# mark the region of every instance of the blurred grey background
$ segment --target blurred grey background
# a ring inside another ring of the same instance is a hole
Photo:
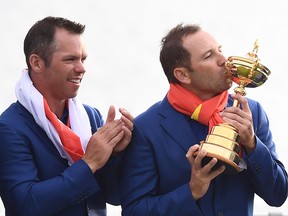
[[[173,27],[179,23],[197,23],[215,36],[219,43],[223,45],[223,51],[227,56],[232,55],[244,56],[248,51],[252,51],[255,40],[258,39],[260,47],[258,52],[261,62],[271,70],[271,75],[266,83],[258,88],[247,89],[247,96],[260,101],[268,114],[279,156],[288,169],[287,141],[288,119],[286,104],[286,90],[288,71],[285,67],[288,47],[287,15],[288,1],[284,0],[244,0],[240,1],[218,0],[180,0],[176,1],[170,0],[143,1],[131,0],[107,0],[103,1],[95,0],[51,0],[47,1],[27,0],[0,0],[0,24],[1,28],[0,53],[0,59],[2,83],[0,87],[0,113],[15,100],[14,87],[22,69],[26,67],[23,51],[23,40],[28,30],[36,21],[49,15],[56,16],[62,16],[81,23],[86,24],[85,38],[89,56],[86,62],[86,73],[79,94],[81,101],[99,108],[105,118],[110,104],[128,109],[135,116],[146,110],[150,105],[163,98],[168,89],[168,83],[160,65],[159,58],[160,42],[162,37]],[[256,196],[255,205],[255,215],[288,215],[288,201],[280,208],[270,207]],[[108,215],[121,215],[121,207],[108,206]],[[4,208],[0,200],[0,216],[4,215]]]

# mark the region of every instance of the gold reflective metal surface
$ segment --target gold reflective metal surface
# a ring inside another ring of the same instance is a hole
[[[234,151],[239,154],[240,150],[240,147],[236,141],[228,139],[221,135],[225,135],[226,134],[219,135],[211,134],[207,136],[205,143],[209,143],[211,144],[218,145],[220,142],[221,144],[220,148],[221,147],[225,147],[226,149]]]
[[[226,135],[224,136],[228,139],[233,140],[236,142],[238,142],[239,138],[239,136],[235,128],[225,123],[218,125],[213,127],[211,131],[211,134],[216,134],[222,136],[223,136],[224,133]]]
[[[206,142],[201,145],[201,149],[203,149],[207,151],[207,156],[212,158],[216,158],[221,161],[232,167],[238,172],[240,171],[239,162],[240,164],[240,158],[238,154],[232,151],[227,149],[213,144],[207,143]]]
[[[239,86],[234,89],[235,94],[236,93],[240,93],[242,95],[246,95],[245,89],[243,88],[247,87],[252,88],[258,87],[265,83],[271,73],[271,71],[261,63],[257,53],[259,47],[258,40],[256,40],[254,44],[254,47],[252,52],[247,52],[247,57],[233,56],[228,57],[228,58],[225,64],[228,73],[230,73],[232,78],[233,82],[237,83]]]

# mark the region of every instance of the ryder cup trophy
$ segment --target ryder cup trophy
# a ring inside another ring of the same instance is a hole
[[[214,156],[218,161],[214,168],[215,169],[222,165],[226,165],[225,174],[235,174],[241,171],[241,146],[239,142],[239,135],[237,129],[230,125],[226,123],[222,123],[213,127],[209,135],[207,135],[206,140],[200,143],[200,149],[205,149],[207,153],[206,157],[203,158],[202,163],[203,166],[207,164]],[[257,54],[259,45],[258,44],[258,40],[255,41],[253,52],[248,52],[247,57],[230,56],[227,60],[225,64],[228,73],[230,73],[232,81],[239,85],[233,91],[242,95],[246,95],[245,88],[246,87],[254,88],[262,85],[267,79],[271,72],[268,68],[261,64],[258,58]],[[232,106],[239,106],[239,102],[235,99]]]

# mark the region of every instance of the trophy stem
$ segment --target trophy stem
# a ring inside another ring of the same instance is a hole
[[[236,94],[240,94],[240,95],[244,96],[246,95],[245,84],[246,84],[245,81],[241,80],[239,82],[239,86],[234,89],[234,91]],[[238,100],[235,99],[233,103],[233,107],[239,107],[239,105],[240,105]]]
[[[240,104],[238,100],[235,99],[233,102],[233,107],[239,107]]]

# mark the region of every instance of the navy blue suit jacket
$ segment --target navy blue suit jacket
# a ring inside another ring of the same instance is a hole
[[[117,181],[118,173],[116,165],[120,158],[111,158],[105,166],[94,175],[86,163],[82,160],[77,161],[71,166],[68,165],[67,160],[62,158],[52,142],[51,142],[43,129],[37,125],[32,115],[18,102],[16,102],[3,112],[0,119],[0,194],[5,207],[7,216],[25,215],[30,216],[44,216],[48,215],[71,216],[81,216],[87,215],[87,211],[92,212],[96,210],[104,215],[106,214],[106,202],[113,204],[120,204]],[[98,110],[88,106],[84,106],[89,116],[92,134],[104,123]]]
[[[206,194],[196,202],[193,198],[188,184],[191,176],[191,167],[185,155],[191,146],[199,143],[207,137],[208,127],[175,110],[165,97],[163,101],[157,103],[135,118],[132,141],[125,152],[123,168],[123,177],[121,181],[123,215],[148,216],[173,216],[177,215],[210,216],[218,215],[235,216],[253,216],[253,201],[255,193],[264,199],[269,205],[276,206],[282,205],[286,199],[288,191],[287,174],[282,164],[277,158],[275,147],[269,127],[269,123],[266,115],[259,103],[248,99],[249,104],[253,117],[253,122],[256,138],[256,149],[249,155],[243,154],[249,168],[235,175],[228,175],[222,174],[212,181]],[[232,104],[233,100],[229,97],[228,107]]]

